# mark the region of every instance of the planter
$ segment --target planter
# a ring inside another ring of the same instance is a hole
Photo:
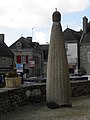
[[[6,87],[9,88],[20,87],[22,78],[20,77],[12,77],[10,78],[5,78]]]

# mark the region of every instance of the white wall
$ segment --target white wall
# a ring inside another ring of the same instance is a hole
[[[68,43],[67,46],[67,52],[68,62],[71,63],[76,63],[77,61],[77,43]]]

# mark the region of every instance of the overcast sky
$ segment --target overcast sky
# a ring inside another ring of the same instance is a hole
[[[5,43],[9,46],[22,36],[24,37],[33,36],[33,41],[39,42],[40,44],[44,44],[47,42],[49,42],[51,29],[52,23],[52,14],[55,10],[55,7],[61,13],[62,17],[61,22],[63,30],[66,29],[67,26],[75,30],[79,30],[82,29],[82,18],[86,15],[89,20],[90,18],[90,14],[89,16],[90,8],[90,0],[0,0],[0,33],[4,33],[5,35]]]

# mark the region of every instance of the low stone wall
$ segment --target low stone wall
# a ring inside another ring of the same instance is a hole
[[[31,103],[35,102],[39,102],[41,100],[45,99],[45,91],[46,85],[44,84],[37,84],[39,83],[30,85],[32,84],[26,85],[22,85],[21,87],[17,88],[1,88],[0,91],[0,114],[3,113],[7,113],[5,112],[11,111],[23,105],[28,104],[28,102],[33,102]]]
[[[29,103],[29,102],[33,103],[35,102],[39,102],[43,100],[45,100],[46,92],[46,84],[44,83],[35,83],[37,84],[32,84],[22,85],[21,87],[17,88],[1,88],[0,91],[0,114],[4,113],[8,113],[6,112],[11,111],[21,106]],[[71,81],[71,85],[72,97],[76,97],[81,96],[90,95],[90,81],[86,81],[82,80],[84,81]]]
[[[86,80],[82,80],[80,81],[71,81],[71,91],[72,97],[76,97],[81,96],[90,95],[90,81]]]

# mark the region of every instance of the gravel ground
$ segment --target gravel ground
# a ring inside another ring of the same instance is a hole
[[[73,98],[72,101],[72,107],[66,108],[50,109],[46,106],[46,102],[37,103],[31,104],[26,105],[19,108],[18,109],[8,113],[0,116],[0,120],[90,120],[90,96],[85,96],[87,97],[81,97]]]

